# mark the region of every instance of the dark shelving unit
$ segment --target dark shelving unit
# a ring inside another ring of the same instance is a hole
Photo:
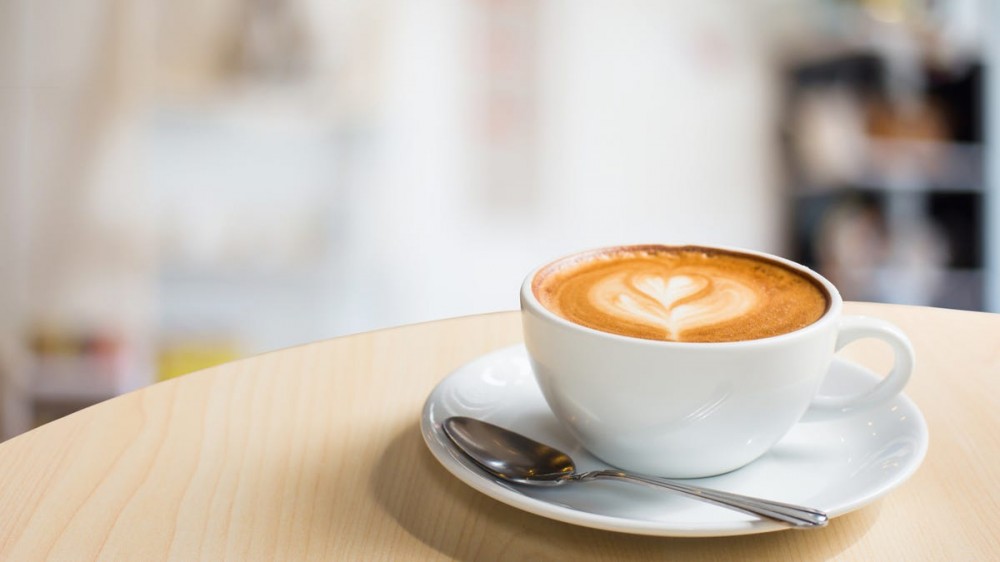
[[[795,61],[784,68],[785,104],[783,134],[793,257],[833,279],[847,299],[936,306],[979,311],[985,307],[984,248],[986,237],[982,93],[984,66],[976,59],[951,68],[929,60],[912,61],[904,75],[878,52],[861,49]]]

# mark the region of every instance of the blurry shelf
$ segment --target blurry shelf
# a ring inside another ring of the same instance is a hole
[[[167,265],[160,272],[158,282],[165,284],[194,284],[251,286],[268,285],[284,285],[290,283],[309,283],[322,279],[327,272],[320,267],[303,265],[293,266],[256,267],[248,266],[213,267],[201,267],[186,265]]]
[[[878,140],[872,139],[869,143],[871,157],[868,163],[881,162],[890,163],[882,169],[871,166],[862,175],[862,184],[879,185],[890,190],[917,191],[958,191],[979,192],[983,190],[984,175],[983,148],[980,144],[928,141]],[[891,173],[887,169],[900,169],[902,173]]]
[[[860,280],[865,280],[863,284],[865,290],[863,294],[855,294],[847,290],[843,292],[844,299],[922,306],[931,306],[945,308],[967,310],[981,310],[983,306],[983,294],[985,275],[982,270],[973,268],[949,268],[943,269],[895,266],[890,265],[866,269],[852,269],[851,276],[856,283]],[[820,272],[828,275],[832,272]]]
[[[869,138],[867,147],[865,163],[855,176],[846,178],[837,185],[803,184],[794,190],[795,196],[808,196],[844,190],[846,186],[891,192],[934,192],[983,193],[985,180],[984,147],[977,143],[969,143]]]
[[[929,304],[934,306],[972,310],[982,310],[983,305],[982,298],[986,275],[982,269],[950,269],[945,271],[944,278],[935,301]]]
[[[93,358],[65,357],[49,357],[38,360],[34,368],[30,393],[35,402],[56,402],[95,403],[116,396],[123,391],[117,384],[114,367],[106,361]]]

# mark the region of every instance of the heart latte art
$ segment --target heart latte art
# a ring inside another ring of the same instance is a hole
[[[614,316],[624,316],[638,323],[662,327],[665,339],[678,340],[685,330],[715,324],[736,318],[752,310],[757,300],[755,291],[737,280],[696,274],[687,275],[681,274],[666,278],[652,274],[634,275],[624,273],[601,280],[592,287],[590,297],[590,304],[605,313]]]
[[[533,284],[534,294],[547,309],[572,322],[603,331],[647,339],[701,342],[738,341],[772,336],[796,330],[817,320],[826,311],[828,299],[822,289],[808,277],[784,265],[754,256],[690,247],[673,248],[653,246],[614,249],[555,263],[539,272]]]

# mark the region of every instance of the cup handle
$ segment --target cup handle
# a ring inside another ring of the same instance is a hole
[[[871,389],[858,395],[844,396],[829,396],[819,395],[814,398],[801,421],[820,421],[834,418],[887,401],[901,392],[912,374],[914,363],[914,354],[911,343],[902,331],[891,323],[876,318],[859,316],[847,316],[841,317],[835,351],[838,351],[853,341],[866,338],[874,338],[882,340],[890,345],[894,354],[894,364],[889,374]]]

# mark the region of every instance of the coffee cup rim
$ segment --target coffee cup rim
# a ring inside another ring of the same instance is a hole
[[[829,322],[839,318],[843,303],[842,297],[833,283],[811,268],[783,257],[761,251],[734,246],[701,244],[646,243],[608,246],[593,248],[570,253],[534,268],[523,281],[520,296],[522,312],[527,308],[552,323],[595,336],[642,346],[677,348],[711,348],[715,349],[749,347],[778,343],[802,337],[821,329]],[[576,257],[603,252],[637,250],[642,248],[691,249],[700,249],[746,255],[777,263],[807,276],[821,286],[828,296],[828,306],[822,316],[807,326],[778,335],[745,340],[721,342],[682,342],[641,338],[602,331],[569,321],[549,310],[539,302],[533,291],[534,280],[540,272],[560,262]]]

